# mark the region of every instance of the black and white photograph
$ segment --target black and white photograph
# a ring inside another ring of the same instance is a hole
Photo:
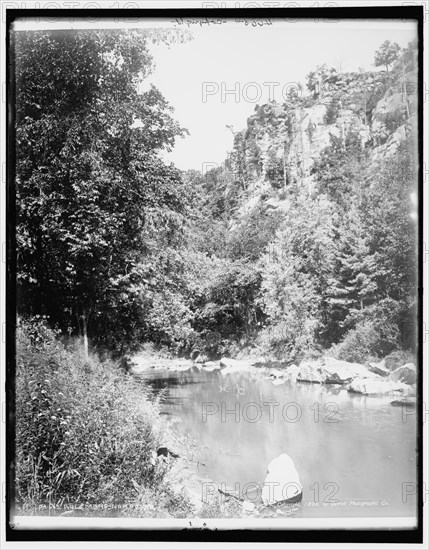
[[[336,2],[256,4],[203,2],[150,5],[140,1],[127,6],[90,3],[87,13],[79,7],[28,2],[29,11],[12,2],[2,22],[6,86],[5,159],[2,199],[4,217],[5,349],[6,404],[3,521],[8,541],[100,540],[109,541],[350,542],[423,543],[423,509],[427,504],[423,431],[427,429],[427,355],[422,295],[427,256],[423,202],[427,179],[423,123],[427,92],[423,72],[427,26],[424,2],[368,3]]]

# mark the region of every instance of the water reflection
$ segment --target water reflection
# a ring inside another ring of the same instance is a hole
[[[148,371],[141,375],[158,391],[167,388],[163,401],[164,413],[181,417],[180,429],[198,441],[200,461],[205,464],[204,473],[218,483],[234,489],[250,483],[260,483],[264,481],[267,465],[272,459],[285,452],[291,456],[299,472],[304,489],[304,502],[294,511],[307,517],[352,516],[414,516],[416,509],[415,495],[403,493],[404,484],[413,484],[416,480],[416,415],[404,415],[401,407],[391,407],[392,397],[369,397],[350,394],[343,388],[316,384],[298,384],[289,381],[275,386],[271,380],[256,373],[237,373],[226,376],[216,371],[193,370],[184,372]]]

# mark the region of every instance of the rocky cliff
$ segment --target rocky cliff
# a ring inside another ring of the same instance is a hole
[[[349,134],[357,136],[371,163],[375,163],[395,153],[398,147],[412,130],[416,136],[417,116],[417,62],[416,53],[402,55],[390,72],[357,72],[338,74],[332,69],[328,76],[320,70],[313,82],[307,83],[308,91],[306,95],[300,90],[295,90],[284,104],[273,102],[255,107],[255,113],[247,119],[247,128],[235,134],[233,150],[225,162],[225,170],[233,176],[231,184],[239,186],[242,191],[235,217],[230,221],[231,229],[236,228],[242,216],[261,206],[271,210],[288,209],[291,198],[295,193],[313,194],[318,176],[313,169],[323,150],[330,146],[332,135],[344,142]]]

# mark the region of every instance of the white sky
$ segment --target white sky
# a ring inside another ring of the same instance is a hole
[[[344,71],[356,70],[361,66],[368,70],[374,70],[373,61],[375,51],[384,40],[397,41],[402,48],[417,36],[413,22],[389,22],[344,21],[333,23],[321,21],[317,23],[288,22],[280,26],[253,28],[242,25],[220,26],[193,30],[194,40],[189,43],[170,47],[158,46],[153,49],[156,66],[155,71],[147,81],[155,84],[175,109],[174,116],[191,134],[185,138],[177,140],[174,150],[164,157],[183,169],[203,169],[206,164],[220,164],[232,146],[233,137],[226,125],[232,125],[235,132],[245,127],[247,117],[253,114],[256,103],[263,104],[268,100],[269,87],[263,82],[279,82],[278,86],[274,88],[274,99],[282,102],[282,87],[292,82],[300,82],[305,86],[305,76],[319,64],[326,63],[328,67],[341,65]],[[204,83],[212,83],[210,90],[219,91],[207,96],[204,103],[202,93]],[[237,82],[238,99],[232,94],[221,96],[222,85],[227,90],[234,89]],[[259,91],[263,95],[259,101],[251,101]],[[244,87],[252,81],[258,86]]]

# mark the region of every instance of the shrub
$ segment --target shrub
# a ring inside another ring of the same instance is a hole
[[[324,123],[328,125],[328,124],[332,124],[336,122],[340,110],[340,106],[338,101],[337,100],[333,100],[328,103],[326,112],[324,116]]]
[[[387,130],[390,135],[395,132],[397,128],[406,122],[406,113],[402,110],[399,109],[392,112],[388,112],[384,114],[380,117]]]
[[[23,322],[18,329],[16,389],[16,511],[27,514],[40,514],[43,509],[55,514],[56,509],[62,511],[69,506],[84,508],[95,515],[161,516],[176,512],[178,500],[182,502],[179,512],[189,508],[187,501],[163,481],[170,467],[169,462],[157,457],[156,449],[173,437],[166,423],[159,415],[159,402],[146,387],[108,361],[102,362],[95,358],[87,359],[83,356],[69,351],[56,340],[53,333],[39,319],[38,324]],[[43,335],[50,345],[40,349],[38,335]]]
[[[416,359],[412,352],[408,350],[399,350],[389,354],[385,359],[385,366],[391,371],[396,369],[408,363],[412,363],[416,364]]]
[[[315,346],[313,334],[315,322],[311,319],[307,319],[303,321],[295,323],[291,322],[291,317],[286,321],[282,321],[264,328],[258,335],[257,343],[260,347],[263,354],[288,363],[294,362],[299,363],[305,355],[314,351]]]
[[[358,322],[355,327],[348,332],[340,343],[332,347],[333,354],[340,359],[353,362],[364,363],[372,359],[380,359],[398,348],[398,327],[394,324],[385,319],[383,326],[377,319],[371,320],[366,318]]]
[[[284,185],[284,170],[283,159],[277,159],[273,151],[271,153],[267,163],[266,170],[266,177],[269,182],[273,188],[278,189],[282,188]]]

